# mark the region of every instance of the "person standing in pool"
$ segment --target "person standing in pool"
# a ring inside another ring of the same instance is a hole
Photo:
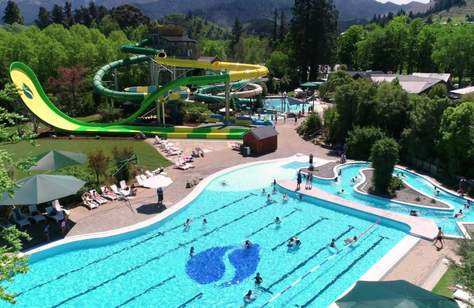
[[[190,257],[193,257],[195,254],[195,249],[193,245],[190,249],[189,254]]]
[[[261,273],[257,272],[255,278],[254,276],[255,284],[259,286],[263,283],[263,279],[260,274]]]
[[[302,180],[301,170],[299,170],[297,174],[297,185],[296,190],[300,190],[300,187]]]

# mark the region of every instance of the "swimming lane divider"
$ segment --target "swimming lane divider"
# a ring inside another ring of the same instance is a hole
[[[244,218],[251,215],[272,205],[273,204],[266,204],[252,211],[246,213],[228,222],[194,238],[186,242],[181,243],[177,246],[154,257],[149,259],[144,262],[133,267],[127,270],[122,272],[107,280],[84,291],[63,300],[57,304],[51,306],[54,308],[58,307],[72,300],[82,296],[103,286],[113,281],[134,271],[145,266],[150,263],[158,260],[165,256],[182,248],[189,244],[193,243],[200,239],[209,235],[223,228]]]
[[[33,290],[46,285],[53,282],[61,279],[69,275],[82,270],[93,265],[95,265],[112,257],[126,251],[145,243],[157,237],[162,236],[169,232],[173,231],[183,226],[183,224],[179,224],[162,232],[158,232],[151,235],[131,245],[122,248],[116,251],[97,259],[90,262],[80,267],[61,274],[49,280],[31,287],[21,292],[17,293],[17,297],[22,295]],[[246,199],[252,196],[257,196],[253,193],[245,195],[245,196],[218,208],[205,213],[195,219],[198,219],[214,213]]]
[[[203,295],[203,293],[201,292],[197,294],[196,295],[185,302],[178,306],[178,308],[183,308],[185,307],[192,302],[196,300],[201,298]]]
[[[341,277],[349,271],[361,260],[369,253],[374,249],[385,239],[387,238],[380,236],[379,235],[379,239],[363,253],[356,259],[345,269],[338,274],[315,295],[309,300],[305,303],[298,307],[307,307],[315,300],[334,283]]]
[[[269,290],[274,286],[287,278],[296,271],[304,266],[310,261],[316,257],[323,251],[327,249],[327,245],[325,246],[324,246],[319,249],[309,257],[301,262],[289,271],[283,275],[277,280],[270,284],[266,289]],[[337,241],[354,229],[353,225],[348,227],[345,231],[338,235],[335,239]],[[268,293],[272,293],[271,291]]]
[[[312,228],[321,222],[325,220],[327,220],[329,219],[325,217],[321,217],[321,218],[315,221],[314,222],[303,229],[299,231],[291,237],[295,237],[300,235],[306,231]],[[271,250],[274,251],[287,243],[288,240],[285,240],[283,241],[272,248]]]
[[[115,307],[117,308],[125,306],[131,302],[142,296],[151,291],[162,286],[168,282],[176,277],[174,274],[173,276],[166,278],[168,279],[163,280],[156,284],[148,288],[141,293],[134,296],[122,303]]]
[[[246,234],[246,238],[249,238],[265,229],[275,224],[274,220],[273,222],[267,224],[255,231],[247,235]],[[295,213],[302,210],[298,209],[295,208],[295,209],[286,215],[281,218],[287,218]]]

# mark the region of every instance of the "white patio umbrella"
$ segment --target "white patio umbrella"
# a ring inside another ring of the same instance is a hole
[[[158,187],[164,188],[170,185],[170,184],[174,182],[168,177],[161,175],[158,175],[151,177],[143,181],[143,186],[150,188],[156,188],[154,189],[160,188]]]

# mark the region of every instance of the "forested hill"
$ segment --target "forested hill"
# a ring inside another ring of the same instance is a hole
[[[95,0],[95,5],[103,5],[108,8],[124,4],[132,4],[142,9],[147,15],[153,19],[159,18],[174,13],[186,13],[190,11],[206,18],[220,23],[224,25],[230,25],[236,17],[243,21],[247,21],[257,19],[266,19],[271,17],[275,8],[290,13],[294,0],[127,0]],[[400,6],[392,3],[381,3],[374,0],[334,0],[336,6],[340,13],[338,18],[342,22],[346,22],[352,20],[369,20],[375,15],[387,14],[389,12],[398,12],[402,9],[407,12],[418,12],[426,10],[429,6],[418,2],[413,2],[409,4]],[[50,10],[54,4],[64,5],[64,0],[18,0],[17,2],[24,16],[26,23],[32,23],[36,17],[40,6],[43,6]],[[74,0],[72,3],[74,9],[82,5],[86,6],[90,0]],[[0,11],[3,11],[6,1],[0,1]]]

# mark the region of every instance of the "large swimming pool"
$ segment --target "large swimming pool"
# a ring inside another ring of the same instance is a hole
[[[451,236],[464,236],[456,222],[469,221],[474,221],[474,210],[468,210],[464,210],[464,204],[466,199],[441,189],[439,195],[435,195],[434,186],[424,178],[414,173],[402,169],[396,168],[394,174],[404,173],[401,179],[412,187],[429,197],[435,198],[447,204],[451,205],[454,209],[446,210],[440,210],[428,208],[413,207],[409,205],[398,203],[385,198],[379,198],[362,194],[354,190],[354,185],[350,180],[357,175],[360,179],[360,170],[371,167],[366,163],[355,163],[341,166],[342,175],[338,177],[338,181],[317,179],[315,181],[316,185],[320,188],[335,195],[344,188],[344,193],[338,195],[346,199],[367,205],[409,215],[410,210],[416,209],[420,216],[434,220],[438,226],[442,227],[444,233]],[[465,211],[465,215],[463,219],[457,219],[453,217],[455,212],[459,211],[460,208]]]
[[[300,102],[297,100],[292,98],[278,97],[266,97],[264,100],[264,108],[269,110],[281,112],[288,112],[297,113],[300,111],[308,111],[309,104]]]
[[[406,235],[406,230],[384,220],[374,226],[375,217],[350,215],[330,209],[325,202],[309,200],[300,201],[292,196],[287,203],[283,203],[280,191],[271,196],[277,202],[269,204],[261,189],[271,190],[272,179],[294,179],[299,163],[270,162],[239,168],[216,178],[187,206],[163,221],[140,230],[112,237],[75,242],[43,251],[31,256],[30,272],[17,277],[10,290],[18,293],[18,307],[133,307],[148,306],[171,307],[240,307],[244,305],[243,296],[249,290],[253,290],[256,298],[249,306],[259,307],[310,269],[318,268],[300,283],[273,301],[269,307],[301,306],[324,307],[331,303],[365,273]],[[289,250],[286,245],[287,240],[294,235],[298,235],[302,243],[298,250]],[[344,246],[344,239],[363,233],[369,229],[354,246]],[[252,279],[258,271],[263,278],[263,288],[256,287]],[[339,251],[326,247],[332,238],[336,238]],[[242,242],[249,238],[253,244],[250,249],[242,249]],[[194,221],[188,231],[184,229],[183,223],[189,217]],[[280,225],[273,223],[276,215],[283,221]],[[189,253],[192,246],[196,254],[190,258]],[[207,224],[201,223],[205,217]],[[9,306],[2,302],[0,306]]]

